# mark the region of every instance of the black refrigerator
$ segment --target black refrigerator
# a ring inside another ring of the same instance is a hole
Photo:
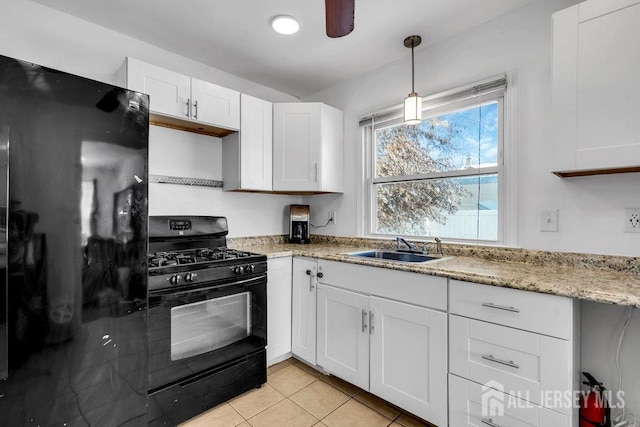
[[[0,274],[0,426],[123,426],[146,425],[147,397],[147,341],[146,337],[147,253],[148,99],[146,95],[0,55]]]

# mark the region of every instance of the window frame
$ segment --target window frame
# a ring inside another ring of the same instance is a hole
[[[478,83],[427,97],[423,102],[423,120],[462,110],[496,102],[498,111],[497,148],[497,165],[481,167],[475,169],[435,172],[405,176],[375,177],[375,130],[399,125],[403,122],[398,109],[388,109],[361,121],[363,136],[363,182],[364,186],[362,215],[363,221],[361,229],[365,237],[376,238],[403,237],[420,240],[427,240],[440,237],[449,242],[495,245],[507,245],[510,241],[509,231],[506,221],[512,202],[507,195],[512,185],[508,184],[505,163],[505,141],[507,133],[508,106],[511,87],[507,90],[505,76],[501,76],[506,85],[497,89],[492,89],[468,97],[468,88],[478,87]],[[496,240],[466,239],[425,235],[393,235],[376,232],[377,212],[376,186],[380,184],[395,183],[470,176],[498,175],[498,219]],[[496,82],[496,77],[479,83]]]

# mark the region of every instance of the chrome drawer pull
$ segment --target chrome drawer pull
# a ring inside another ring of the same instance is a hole
[[[482,418],[481,421],[482,423],[492,427],[500,427],[499,425],[494,423],[493,421],[494,420],[490,418],[488,419]]]
[[[507,361],[495,358],[493,355],[482,355],[482,359],[492,362],[504,365],[515,368],[515,369],[519,369],[520,366],[512,361]]]
[[[375,326],[374,319],[374,313],[375,312],[371,311],[369,313],[369,333],[372,334],[373,334]]]
[[[489,308],[497,309],[516,313],[518,313],[521,311],[517,308],[498,305],[491,303],[482,303],[482,306]]]

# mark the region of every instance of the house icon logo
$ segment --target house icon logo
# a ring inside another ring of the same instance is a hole
[[[482,417],[487,417],[500,416],[504,415],[505,404],[504,400],[505,396],[504,391],[504,386],[499,382],[491,380],[482,385],[481,403],[482,411]]]

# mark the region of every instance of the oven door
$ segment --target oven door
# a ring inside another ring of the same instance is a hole
[[[244,280],[231,282],[199,284],[192,288],[173,289],[149,292],[149,394],[184,380],[225,365],[262,349],[266,346],[266,274]]]

